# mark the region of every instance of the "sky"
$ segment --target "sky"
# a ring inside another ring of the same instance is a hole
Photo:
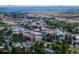
[[[45,6],[58,5],[79,5],[79,1],[77,0],[0,0],[0,5],[36,5]]]

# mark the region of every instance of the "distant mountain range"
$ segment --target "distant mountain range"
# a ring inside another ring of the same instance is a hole
[[[79,10],[79,6],[29,6],[31,7],[27,6],[0,6],[0,12],[29,12],[42,11],[73,11],[77,10],[78,11]]]

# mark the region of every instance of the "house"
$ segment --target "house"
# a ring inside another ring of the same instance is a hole
[[[25,41],[27,42],[23,42],[22,45],[22,46],[26,48],[30,48],[32,44],[32,41]]]
[[[36,41],[41,41],[43,36],[42,33],[38,32],[33,32],[33,36],[34,36]]]
[[[9,25],[14,26],[18,24],[11,20],[4,20],[3,22],[8,24]]]
[[[58,39],[64,39],[65,38],[65,34],[62,30],[58,29],[56,29],[56,36],[60,38]]]
[[[74,47],[79,48],[79,34],[75,34],[75,35],[72,41]]]
[[[16,26],[14,26],[10,28],[12,29],[14,33],[19,33],[24,31],[24,28]]]
[[[29,30],[27,30],[23,32],[23,35],[26,36],[30,37],[33,41],[41,41],[43,36],[42,37],[42,33],[38,32],[36,32]]]

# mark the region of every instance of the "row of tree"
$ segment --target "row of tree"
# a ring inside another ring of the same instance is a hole
[[[64,30],[65,31],[73,33],[73,29],[79,26],[79,24],[77,23],[67,23],[64,21],[53,20],[53,21],[48,20],[45,22],[49,25],[48,26],[52,28],[54,26],[56,28],[63,28]]]

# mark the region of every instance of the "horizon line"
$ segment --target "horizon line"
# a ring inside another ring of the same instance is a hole
[[[14,6],[19,7],[47,7],[58,6],[76,6],[74,7],[78,6],[79,6],[79,5],[0,5],[0,7],[7,7],[5,6],[10,7]]]

